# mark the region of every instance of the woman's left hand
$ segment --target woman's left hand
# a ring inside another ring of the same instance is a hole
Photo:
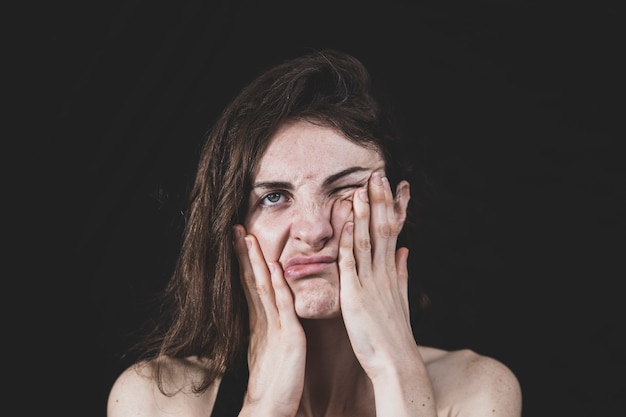
[[[373,379],[382,372],[387,372],[395,367],[399,370],[410,360],[419,357],[410,322],[408,295],[408,248],[396,249],[397,239],[404,223],[409,198],[409,185],[405,180],[398,184],[395,201],[388,180],[376,171],[371,177],[367,186],[356,190],[353,201],[354,221],[346,223],[342,232],[339,251],[339,265],[341,284],[340,300],[343,318],[355,355],[370,378]]]

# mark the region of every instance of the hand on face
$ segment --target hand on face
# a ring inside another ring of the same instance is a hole
[[[390,363],[402,363],[401,352],[414,352],[416,347],[411,328],[408,299],[408,271],[407,267],[408,249],[404,248],[396,249],[397,238],[404,222],[409,196],[408,182],[402,181],[397,188],[395,201],[388,180],[376,171],[371,177],[366,187],[356,190],[353,200],[353,222],[346,222],[341,235],[338,261],[340,274],[340,300],[343,319],[356,357],[370,377],[374,378],[379,372],[387,370]]]
[[[253,235],[245,236],[245,228],[237,224],[234,228],[234,239],[235,249],[240,267],[240,276],[245,293],[249,310],[250,330],[250,344],[248,352],[248,360],[250,375],[244,406],[255,415],[263,415],[271,409],[272,415],[294,415],[297,410],[303,391],[306,350],[305,335],[295,312],[292,294],[284,279],[282,269],[277,262],[266,263],[257,240]]]
[[[403,225],[409,197],[408,183],[402,181],[397,188],[397,196],[394,201],[388,181],[378,173],[373,173],[366,187],[356,190],[352,201],[338,200],[332,210],[333,219],[344,219],[333,225],[336,230],[341,230],[338,258],[340,281],[340,300],[342,315],[354,352],[366,372],[372,377],[382,368],[387,368],[390,360],[401,361],[398,351],[410,352],[415,346],[410,324],[407,289],[408,274],[407,267],[408,250],[403,248],[396,250],[397,237]],[[266,261],[256,238],[252,235],[245,236],[244,226],[236,225],[234,231],[235,247],[240,267],[241,277],[249,308],[251,337],[249,353],[250,378],[246,402],[256,404],[276,400],[271,406],[279,402],[284,406],[297,408],[302,393],[306,353],[306,339],[295,310],[293,295],[284,278],[280,263]]]

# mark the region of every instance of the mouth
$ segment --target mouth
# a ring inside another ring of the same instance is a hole
[[[305,277],[317,275],[321,274],[336,263],[336,259],[334,257],[324,256],[317,256],[315,257],[297,257],[289,259],[286,263],[284,269],[284,277],[288,280],[293,280]]]

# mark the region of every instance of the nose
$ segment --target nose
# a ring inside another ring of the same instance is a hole
[[[322,248],[327,241],[333,236],[333,227],[331,219],[332,215],[332,205],[320,205],[316,204],[307,206],[295,211],[292,219],[291,232],[292,238],[305,244],[317,250]]]

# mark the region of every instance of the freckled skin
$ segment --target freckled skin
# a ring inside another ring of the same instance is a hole
[[[351,207],[349,203],[356,186],[365,184],[371,173],[377,170],[383,172],[384,162],[378,153],[354,144],[334,130],[303,122],[285,125],[273,138],[260,162],[258,171],[255,176],[253,183],[286,182],[293,187],[286,193],[289,201],[270,207],[258,205],[258,200],[273,189],[256,189],[250,199],[250,208],[245,221],[246,230],[256,236],[267,260],[277,260],[283,267],[290,258],[298,255],[311,256],[322,254],[337,258],[340,232],[345,222],[351,215]],[[339,273],[336,265],[313,277],[287,281],[293,293],[296,311],[301,318],[328,318],[340,316],[339,291]],[[352,167],[358,167],[363,169],[348,175],[329,185],[323,182],[330,176]],[[341,208],[337,204],[342,201],[348,201]],[[361,245],[369,246],[369,242],[360,242]],[[341,187],[348,187],[338,192],[334,191]]]

